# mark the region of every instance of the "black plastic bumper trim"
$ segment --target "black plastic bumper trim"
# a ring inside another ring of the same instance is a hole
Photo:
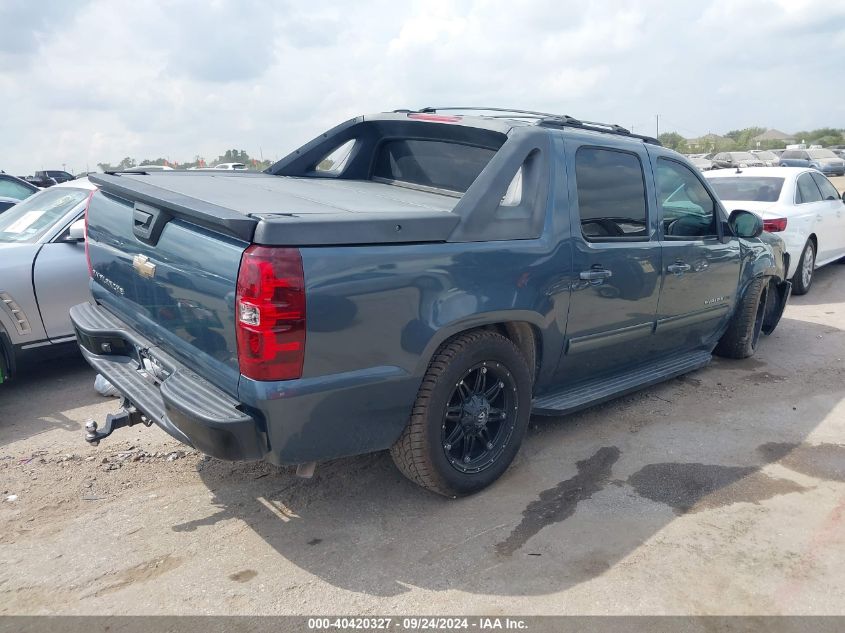
[[[70,314],[83,355],[91,366],[113,384],[124,397],[155,423],[174,437],[214,457],[227,460],[261,460],[269,451],[267,437],[260,422],[238,408],[239,402],[203,379],[129,328],[126,324],[102,306],[87,303],[71,307]],[[153,356],[162,366],[166,376],[161,381],[144,368],[140,360],[143,355]],[[104,343],[111,353],[104,353]]]

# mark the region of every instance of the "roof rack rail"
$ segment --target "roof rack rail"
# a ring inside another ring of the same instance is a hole
[[[451,107],[426,107],[416,111],[423,113],[433,113],[441,111],[474,111],[503,113],[517,115],[516,117],[508,117],[504,115],[491,115],[495,118],[532,118],[538,119],[537,125],[545,127],[569,127],[630,137],[638,139],[650,144],[662,146],[658,139],[650,136],[635,134],[623,127],[616,124],[610,124],[591,121],[580,120],[570,116],[525,110],[507,108],[474,106],[470,107]],[[395,112],[408,112],[408,110],[398,110]]]
[[[609,124],[591,121],[579,120],[569,116],[555,116],[542,119],[537,124],[546,127],[569,127],[630,137],[639,139],[646,143],[662,146],[659,140],[650,136],[636,134],[625,128],[616,124]]]
[[[522,115],[528,118],[535,118],[554,117],[559,115],[541,112],[517,109],[493,107],[469,106],[471,107],[426,107],[422,108],[417,112],[426,113],[432,113],[442,111],[477,111],[507,113]]]

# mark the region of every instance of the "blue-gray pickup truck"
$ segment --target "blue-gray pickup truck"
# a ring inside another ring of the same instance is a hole
[[[294,465],[306,476],[320,460],[389,449],[398,468],[414,482],[448,497],[472,493],[494,482],[513,461],[532,415],[562,415],[707,365],[712,353],[737,358],[751,356],[762,334],[775,329],[790,292],[781,241],[762,232],[761,218],[741,209],[728,216],[707,182],[683,156],[620,127],[536,112],[422,108],[354,118],[322,134],[262,173],[158,172],[91,176],[98,187],[86,214],[91,300],[70,310],[83,356],[124,396],[120,412],[88,425],[87,439],[95,444],[120,426],[155,423],[181,441],[217,458]]]

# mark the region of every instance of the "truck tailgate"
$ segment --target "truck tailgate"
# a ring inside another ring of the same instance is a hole
[[[236,282],[242,254],[249,242],[219,231],[215,231],[174,216],[162,226],[155,240],[142,240],[133,228],[138,221],[136,201],[100,191],[93,196],[89,207],[87,244],[92,270],[92,292],[96,300],[165,351],[201,373],[211,382],[232,396],[237,393],[239,373],[234,317]]]

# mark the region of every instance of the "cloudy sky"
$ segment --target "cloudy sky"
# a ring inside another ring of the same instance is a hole
[[[343,2],[90,0],[0,0],[0,168],[23,176],[41,168],[95,169],[98,162],[116,163],[125,156],[190,160],[198,154],[210,160],[230,147],[276,159],[336,123],[360,113],[433,105],[494,105],[543,110],[625,125],[644,133],[655,133],[655,114],[660,114],[660,130],[691,136],[757,125],[788,131],[845,124],[845,3],[827,0],[565,1]]]

